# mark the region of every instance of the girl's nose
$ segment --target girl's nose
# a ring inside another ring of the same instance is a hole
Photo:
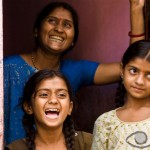
[[[58,103],[57,97],[55,95],[51,95],[49,98],[48,103],[50,104],[54,104]]]
[[[139,75],[136,79],[136,83],[140,85],[144,84],[144,76],[143,75]]]

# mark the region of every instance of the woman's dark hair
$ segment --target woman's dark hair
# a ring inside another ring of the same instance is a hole
[[[35,33],[35,29],[39,30],[41,25],[41,24],[46,17],[57,8],[63,8],[67,10],[71,13],[73,21],[75,33],[73,41],[73,45],[70,46],[67,51],[71,50],[75,45],[77,41],[78,37],[79,29],[78,20],[78,16],[75,9],[68,4],[64,2],[52,2],[42,9],[42,10],[38,15],[35,22],[34,26],[35,27],[33,28]],[[39,39],[35,38],[36,43],[38,46],[38,40]],[[65,52],[66,54],[66,51]]]
[[[36,89],[41,82],[42,80],[51,78],[58,77],[64,80],[68,89],[70,100],[74,102],[75,100],[74,94],[73,94],[69,83],[65,76],[60,73],[61,72],[45,69],[39,71],[32,76],[31,77],[27,82],[24,88],[22,102],[22,108],[23,106],[23,104],[26,103],[30,106],[31,106],[32,96],[35,93]],[[35,150],[35,142],[34,144],[36,130],[35,123],[33,115],[28,114],[23,108],[23,109],[25,113],[22,120],[24,128],[26,132],[26,143],[29,149],[30,150]],[[67,117],[64,122],[63,128],[63,132],[65,137],[67,149],[70,150],[74,150],[74,139],[75,131],[73,121],[71,116],[67,116]]]
[[[126,68],[125,67],[128,63],[136,58],[141,58],[146,60],[150,62],[150,41],[148,40],[141,40],[136,42],[132,44],[131,44],[125,52],[122,59],[122,68]],[[120,107],[124,105],[125,102],[124,101],[126,93],[125,87],[124,87],[122,79],[120,77],[119,85],[117,89],[115,101],[116,103],[116,107]]]

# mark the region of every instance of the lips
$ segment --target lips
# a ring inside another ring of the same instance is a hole
[[[131,87],[137,91],[144,91],[144,89],[143,88],[135,87]]]
[[[45,113],[46,117],[51,118],[49,119],[54,119],[58,118],[60,111],[58,108],[49,108],[45,110]]]

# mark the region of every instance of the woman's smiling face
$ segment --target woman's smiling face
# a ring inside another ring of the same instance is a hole
[[[73,42],[75,33],[73,20],[72,17],[71,13],[67,10],[61,7],[59,7],[55,9],[44,19],[38,32],[38,36],[40,44],[41,47],[49,51],[57,54],[57,53],[61,53],[68,49],[71,45]]]

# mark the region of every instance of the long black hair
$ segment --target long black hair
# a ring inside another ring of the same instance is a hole
[[[35,32],[35,29],[38,30],[40,29],[41,24],[46,17],[53,11],[57,8],[63,8],[67,10],[71,13],[73,21],[75,33],[73,41],[73,45],[70,45],[70,46],[67,51],[63,52],[65,53],[72,49],[75,45],[78,39],[79,29],[78,16],[76,10],[71,6],[67,3],[63,2],[53,2],[44,7],[38,15],[34,24],[33,32]],[[36,44],[38,45],[39,43],[37,38],[35,37]]]
[[[145,59],[150,62],[150,41],[148,40],[141,40],[139,41],[138,41],[130,45],[125,52],[122,58],[122,68],[126,68],[124,67],[131,61],[136,58],[140,58]],[[125,87],[124,87],[122,78],[120,78],[119,85],[117,89],[115,101],[116,103],[116,107],[119,107],[123,106],[125,102],[124,103],[126,92]]]
[[[65,76],[60,73],[61,72],[45,69],[43,70],[41,70],[34,74],[27,82],[24,88],[22,102],[22,108],[23,106],[23,104],[26,103],[30,106],[31,105],[32,97],[32,96],[36,90],[37,87],[43,79],[58,77],[64,80],[68,89],[69,96],[71,101],[75,102],[74,98],[75,100],[74,94],[73,94],[69,83]],[[23,124],[26,134],[26,143],[29,149],[30,150],[35,150],[36,145],[35,144],[34,139],[35,141],[35,136],[36,130],[35,123],[33,115],[28,114],[23,108],[23,109],[25,113],[22,120]],[[68,150],[74,150],[74,139],[75,131],[73,121],[71,115],[69,117],[68,115],[64,122],[63,127],[63,132],[65,137],[66,145]]]

